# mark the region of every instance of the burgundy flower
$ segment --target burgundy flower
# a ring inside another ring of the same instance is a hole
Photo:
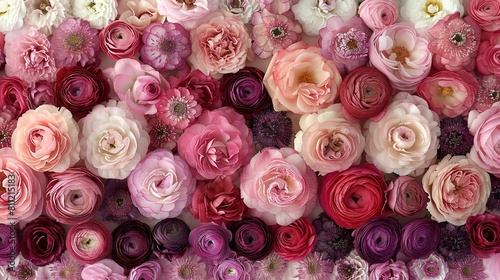
[[[30,109],[35,109],[39,106],[44,104],[48,104],[57,106],[55,94],[54,84],[51,82],[42,80],[35,82],[33,86],[29,87],[27,90],[27,98]]]
[[[0,80],[0,109],[7,107],[12,110],[14,114],[16,119],[29,109],[27,97],[27,84],[21,79],[15,76],[9,77],[4,76]]]
[[[370,264],[377,263],[382,263],[388,261],[394,257],[399,247],[401,232],[401,226],[397,220],[391,217],[381,217],[372,220],[357,228],[353,233],[355,237],[354,244],[356,250],[360,256]]]
[[[138,266],[149,259],[152,253],[152,245],[153,241],[151,231],[148,225],[137,220],[132,220],[121,224],[112,232],[113,242],[113,246],[111,254],[113,260],[121,266],[128,269]]]
[[[222,101],[220,95],[220,84],[219,80],[214,79],[209,75],[203,74],[200,70],[196,69],[188,74],[188,75],[173,82],[171,82],[173,88],[184,87],[190,90],[191,93],[195,94],[195,99],[202,107],[202,108],[211,110],[219,108],[222,106]]]
[[[239,256],[243,256],[251,260],[258,260],[263,258],[269,254],[272,250],[273,238],[270,227],[265,222],[258,218],[257,217],[244,219],[234,224],[230,228],[234,238],[231,241],[230,246]]]
[[[471,242],[472,253],[477,256],[483,258],[490,258],[495,254],[500,253],[500,216],[487,213],[475,216],[470,216],[467,220],[466,226],[467,232]]]
[[[168,257],[172,255],[178,255],[185,251],[188,245],[188,238],[190,231],[190,229],[186,223],[182,220],[175,218],[167,218],[157,223],[154,227],[152,232],[153,236],[153,249],[155,254],[159,257]]]

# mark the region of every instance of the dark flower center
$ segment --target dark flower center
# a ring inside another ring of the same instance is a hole
[[[283,27],[277,26],[272,28],[271,28],[270,32],[271,36],[275,39],[279,39],[285,36],[286,34],[286,32]]]
[[[463,275],[466,276],[470,276],[474,273],[472,273],[472,269],[471,268],[467,266],[468,267],[464,267],[462,271]]]
[[[456,131],[452,131],[446,136],[448,136],[445,140],[445,144],[452,147],[457,147],[461,145],[464,138],[464,135],[461,133]]]
[[[84,46],[85,39],[83,35],[80,33],[76,32],[74,33],[70,33],[64,40],[63,44],[64,48],[65,48],[71,51],[77,51],[81,50]]]
[[[42,0],[38,5],[39,9],[44,15],[47,14],[48,10],[46,9],[51,7],[51,6],[48,0]]]
[[[483,237],[489,242],[493,242],[495,239],[495,233],[491,230],[493,229],[488,228],[486,229],[484,229],[482,233]]]
[[[465,34],[459,31],[457,31],[452,34],[449,39],[453,44],[457,46],[461,46],[466,43],[466,40],[467,38]]]
[[[7,139],[7,136],[5,132],[1,131],[0,132],[0,143]]]
[[[491,100],[494,101],[498,101],[500,98],[500,90],[490,90],[490,91],[489,95]]]
[[[187,111],[187,105],[181,102],[176,102],[174,106],[173,107],[173,111],[176,116],[185,116]]]
[[[173,40],[169,38],[165,38],[159,45],[159,49],[164,52],[166,53],[170,53],[174,50],[174,46],[175,44]]]
[[[233,0],[235,1],[230,1],[232,2],[228,5],[231,7],[235,9],[237,9],[241,8],[242,4],[240,0]]]
[[[125,204],[125,199],[123,198],[117,198],[115,202],[117,203],[115,204],[121,207]]]

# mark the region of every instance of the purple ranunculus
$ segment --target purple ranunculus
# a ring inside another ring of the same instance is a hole
[[[145,262],[137,266],[130,271],[128,278],[128,280],[132,280],[161,279],[162,277],[162,268],[158,260],[151,260],[146,262]]]
[[[0,266],[6,266],[10,261],[14,261],[15,257],[19,254],[19,234],[15,226],[16,225],[10,225],[0,224]]]
[[[167,257],[173,255],[177,255],[183,252],[187,248],[188,244],[188,238],[190,231],[189,226],[182,220],[175,218],[168,218],[159,222],[154,226],[152,234],[153,234],[153,249],[155,254],[159,257]]]
[[[35,109],[39,106],[44,104],[48,104],[57,106],[57,104],[54,87],[53,83],[48,81],[42,80],[43,81],[38,81],[32,86],[27,89],[27,96],[28,104],[30,109]]]
[[[401,226],[397,220],[391,217],[381,217],[372,220],[357,228],[353,233],[355,237],[354,242],[354,246],[359,255],[370,264],[377,263],[382,263],[388,261],[394,257],[399,247],[401,232]]]
[[[408,258],[416,259],[427,258],[437,247],[439,243],[439,226],[437,222],[432,220],[429,218],[418,218],[412,220],[403,226],[401,240],[401,250]]]
[[[236,73],[230,74],[226,74],[221,80],[221,88],[222,98],[224,105],[232,107],[238,112],[248,118],[254,114],[271,105],[271,100],[263,83],[263,79],[264,73],[259,69],[252,67],[245,67]]]
[[[220,226],[213,223],[205,223],[194,229],[189,235],[189,243],[196,255],[203,259],[213,261],[221,261],[229,256],[230,249],[228,245],[232,237],[232,233],[224,226]]]
[[[269,254],[272,248],[273,238],[270,227],[262,220],[254,217],[255,218],[248,218],[233,224],[230,229],[233,235],[233,238],[229,246],[240,256],[243,256],[251,260],[258,260],[263,258]]]
[[[214,280],[247,280],[254,279],[254,270],[252,262],[248,259],[242,256],[237,256],[235,252],[231,252],[230,256],[226,259],[219,262],[214,266],[210,268],[210,273],[213,277]]]
[[[152,252],[152,236],[151,231],[148,225],[137,220],[132,220],[121,224],[112,232],[113,242],[113,246],[111,255],[113,260],[121,266],[127,269],[130,269],[141,264],[149,259]]]

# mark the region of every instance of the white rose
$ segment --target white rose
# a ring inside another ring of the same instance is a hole
[[[461,16],[464,14],[464,7],[461,0],[436,0],[432,1],[424,0],[412,0],[410,1],[402,1],[402,5],[400,9],[400,14],[403,20],[414,24],[415,28],[419,34],[427,34],[428,29],[435,25],[438,21],[442,19],[447,15],[459,11]]]
[[[441,256],[436,254],[437,253],[433,253],[425,259],[416,259],[412,260],[408,263],[408,267],[411,277],[416,277],[413,279],[425,279],[444,280],[449,270],[447,264]],[[428,270],[430,268],[434,269],[432,271]]]
[[[116,18],[117,14],[117,4],[116,0],[73,0],[72,4],[73,10],[73,15],[78,18],[86,20],[90,22],[91,27],[98,29],[102,29],[108,25],[112,21]]]
[[[345,258],[337,261],[334,266],[333,272],[330,279],[332,280],[343,279],[350,279],[363,280],[367,279],[368,275],[369,268],[369,264],[359,256],[355,250],[354,250]],[[348,269],[350,271],[345,271],[341,268]]]
[[[15,29],[21,28],[23,24],[23,19],[26,14],[26,7],[24,1],[18,0],[0,0],[0,32],[6,33]]]
[[[34,27],[41,32],[47,35],[52,34],[54,28],[58,27],[61,22],[70,15],[70,7],[69,0],[47,0],[43,1],[37,0],[26,0],[25,2],[27,9],[26,24],[30,25]]]
[[[222,9],[239,16],[244,24],[248,24],[251,20],[252,14],[260,8],[259,3],[255,0],[221,0],[220,7]]]

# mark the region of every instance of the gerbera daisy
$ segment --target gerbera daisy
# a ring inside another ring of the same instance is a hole
[[[82,66],[94,63],[97,55],[100,49],[99,43],[98,30],[91,27],[89,22],[78,18],[67,18],[54,30],[52,39],[51,40],[51,48],[55,60],[56,66],[60,68],[68,66],[73,66],[79,63]]]
[[[79,263],[69,255],[66,250],[66,253],[62,255],[61,260],[53,263],[48,266],[48,269],[53,280],[77,280],[81,279],[81,273],[83,269],[83,265]]]
[[[315,248],[315,252],[325,253],[329,259],[335,261],[346,257],[354,248],[354,238],[352,235],[353,230],[343,228],[337,225],[328,215],[323,212],[312,223],[315,228],[318,239],[318,242]]]
[[[449,154],[453,156],[458,155],[465,155],[470,152],[471,147],[473,146],[473,142],[474,138],[470,133],[467,125],[467,121],[462,117],[460,116],[455,118],[444,118],[440,120],[441,134],[439,137],[439,141],[440,145],[438,151],[438,157],[442,158]]]
[[[201,113],[202,109],[200,105],[196,102],[195,97],[187,88],[179,87],[181,88],[173,88],[169,89],[156,105],[157,109],[157,116],[161,119],[163,123],[178,129],[184,129],[194,122]]]
[[[333,269],[333,263],[324,259],[326,255],[316,252],[312,252],[302,260],[298,262],[298,265],[293,272],[294,278],[304,280],[328,280]]]
[[[487,76],[483,76],[479,78],[480,84],[477,96],[476,97],[475,103],[472,107],[481,112],[482,112],[490,108],[495,102],[500,101],[500,77],[493,75],[489,75]]]
[[[267,147],[283,148],[288,146],[291,142],[293,132],[292,129],[292,122],[285,112],[277,112],[273,110],[264,110],[253,116],[253,127],[252,125],[253,138],[256,146],[260,149]]]
[[[446,279],[461,280],[482,280],[488,277],[485,271],[485,267],[483,263],[483,259],[477,257],[473,255],[469,255],[461,260],[452,261],[448,263],[449,272]]]
[[[161,148],[170,150],[174,150],[176,147],[178,139],[182,133],[182,131],[164,123],[156,116],[152,116],[148,121],[148,129],[150,138],[150,142],[149,149],[154,150],[158,148]]]
[[[105,185],[105,198],[100,208],[100,212],[104,220],[111,221],[117,223],[121,223],[126,221],[133,220],[139,213],[138,209],[134,206],[131,197],[130,193],[128,189],[127,180],[116,180],[112,179],[107,181]]]
[[[6,147],[10,147],[11,145],[11,137],[13,132],[16,127],[17,121],[14,112],[7,107],[7,108],[0,109],[0,148]]]
[[[182,256],[178,257],[174,257],[171,261],[166,264],[165,270],[166,272],[165,279],[174,280],[201,280],[205,279],[207,275],[206,270],[206,265],[202,259],[192,252],[194,251],[188,248]]]
[[[254,264],[255,272],[255,279],[268,280],[277,280],[284,279],[284,275],[287,269],[287,262],[283,259],[273,250],[270,254],[263,259],[255,262]]]

